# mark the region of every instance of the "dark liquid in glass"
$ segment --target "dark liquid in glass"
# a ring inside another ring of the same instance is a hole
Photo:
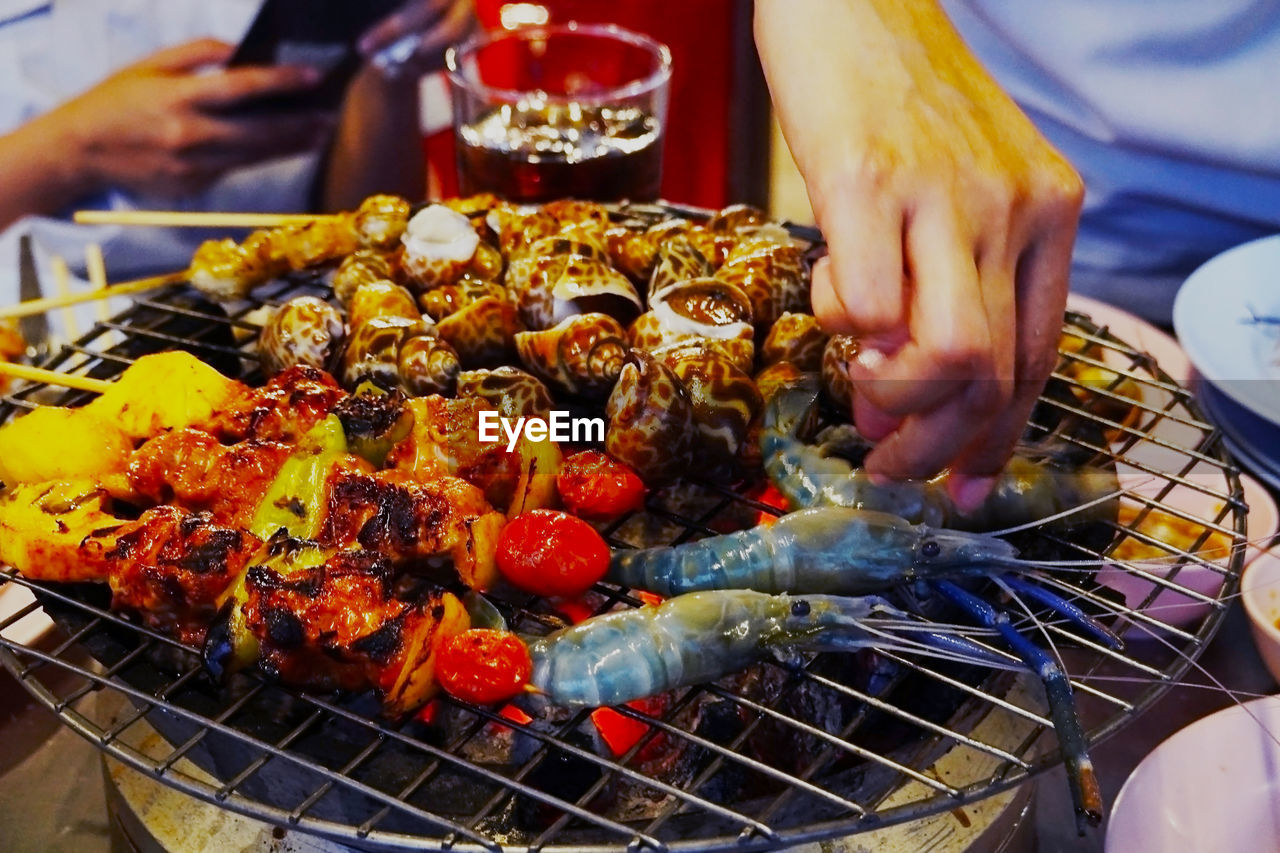
[[[577,104],[533,105],[506,105],[493,109],[459,131],[458,166],[461,195],[490,192],[514,202],[533,203],[562,198],[575,198],[605,201],[658,199],[661,174],[661,133],[657,118],[634,107],[583,107]]]

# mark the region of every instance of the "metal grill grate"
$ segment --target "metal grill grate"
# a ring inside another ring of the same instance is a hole
[[[858,661],[864,684],[820,655],[798,670],[761,665],[772,688],[750,698],[722,685],[689,689],[661,709],[616,708],[648,730],[623,756],[601,757],[579,736],[589,712],[572,712],[549,729],[528,726],[490,710],[438,700],[448,727],[381,720],[372,698],[321,696],[288,691],[246,675],[230,689],[210,685],[191,651],[108,610],[102,590],[38,585],[3,570],[0,582],[32,587],[39,600],[0,622],[0,660],[39,699],[81,735],[115,758],[195,797],[268,821],[363,846],[400,849],[431,843],[462,850],[762,849],[838,836],[940,812],[1013,786],[1061,761],[1037,688],[1011,674],[895,653]],[[1118,631],[1158,632],[1162,641],[1133,641],[1120,653],[1090,642],[1054,622],[1022,618],[1026,630],[1041,630],[1059,646],[1093,744],[1115,731],[1181,677],[1215,631],[1242,564],[1245,508],[1236,471],[1189,395],[1142,353],[1075,314],[1065,327],[1079,343],[1063,356],[1055,377],[1064,393],[1043,398],[1036,425],[1120,470],[1128,514],[1099,543],[1038,532],[1035,544],[1078,559],[1104,558],[1130,539],[1169,556],[1166,564],[1130,563],[1122,568],[1152,583],[1143,604],[1130,609],[1085,573],[1054,574],[1052,584]],[[182,289],[144,300],[59,351],[51,367],[110,379],[144,352],[180,347],[216,364],[253,370],[257,309],[305,293],[328,294],[321,280],[301,277],[260,289],[256,301],[226,313]],[[673,544],[740,524],[771,508],[732,488],[687,485],[653,495],[642,520],[621,521],[606,533],[621,546],[631,523],[657,529]],[[43,604],[61,627],[56,641],[24,646],[1,635]],[[40,402],[79,403],[85,395],[26,386],[2,398],[0,420]],[[1188,627],[1169,625],[1153,602],[1161,592],[1204,604],[1204,613]],[[655,741],[698,759],[680,772],[656,772],[645,756]],[[691,708],[709,703],[738,721],[730,734],[689,724]],[[1171,543],[1140,529],[1147,517],[1180,518],[1188,529],[1186,541]],[[806,746],[802,759],[782,768],[760,750],[771,737]],[[136,709],[118,720],[97,709],[97,693],[125,696]],[[843,708],[835,728],[804,712],[804,703],[820,700]],[[1221,588],[1208,595],[1181,581],[1189,571],[1220,574]],[[507,766],[476,756],[494,743],[511,743],[519,758]],[[936,759],[953,749],[970,755],[965,771],[933,772]],[[635,601],[625,590],[599,585],[600,610]],[[1231,547],[1212,563],[1195,555],[1215,536]],[[647,217],[694,211],[634,206],[626,214]],[[513,602],[523,619],[536,619],[536,602]],[[165,743],[143,742],[144,721],[164,735]],[[619,802],[646,804],[629,813]]]

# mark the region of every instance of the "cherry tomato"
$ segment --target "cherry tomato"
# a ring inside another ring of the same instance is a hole
[[[505,701],[519,694],[531,674],[532,665],[527,646],[516,636],[508,632],[490,629],[470,629],[447,639],[439,651],[436,663],[436,675],[441,686],[450,696],[475,704],[489,705]]]
[[[564,460],[556,479],[558,491],[565,507],[575,514],[588,519],[605,521],[614,519],[643,505],[645,486],[639,476],[628,466],[599,451],[589,450],[573,454]]]
[[[600,534],[582,519],[557,510],[537,509],[518,516],[504,527],[499,538],[496,558],[498,569],[507,580],[522,590],[539,595],[572,597],[581,595],[604,576],[610,562],[610,550]]]

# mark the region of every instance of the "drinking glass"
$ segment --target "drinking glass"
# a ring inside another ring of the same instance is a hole
[[[481,33],[447,51],[446,63],[451,92],[460,194],[490,192],[514,202],[532,203],[567,197],[598,200],[653,200],[658,198],[662,165],[662,145],[671,70],[669,48],[651,38],[611,25],[569,23]]]

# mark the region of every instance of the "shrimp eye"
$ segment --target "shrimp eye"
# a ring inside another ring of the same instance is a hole
[[[921,546],[921,555],[926,559],[933,559],[939,556],[941,552],[941,547],[936,541],[930,540],[924,542]]]
[[[811,604],[806,600],[801,599],[793,602],[791,606],[791,612],[794,617],[803,617],[808,616],[811,610]]]

